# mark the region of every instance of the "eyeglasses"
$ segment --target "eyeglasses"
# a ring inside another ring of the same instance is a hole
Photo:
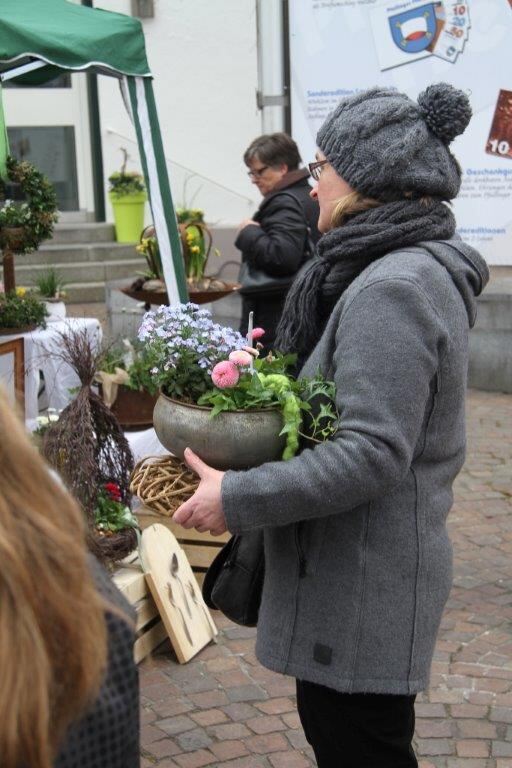
[[[310,163],[309,162],[308,168],[311,175],[314,180],[318,181],[320,177],[322,171],[322,167],[330,161],[326,159]]]
[[[262,167],[258,169],[250,170],[247,174],[251,179],[260,178],[264,172],[268,169],[269,166],[262,166]]]

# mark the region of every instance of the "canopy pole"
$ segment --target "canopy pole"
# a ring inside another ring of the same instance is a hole
[[[188,301],[188,294],[181,245],[168,177],[152,84],[150,78],[134,77],[128,76],[126,79],[144,174],[148,191],[156,234],[158,240],[167,292],[170,305]]]
[[[0,80],[5,81],[16,78],[23,75],[35,70],[40,69],[48,65],[46,61],[37,60],[21,65],[17,66],[9,70],[0,73]]]
[[[0,84],[0,178],[7,179],[7,158],[9,154],[9,146],[6,123],[5,122],[5,117],[3,107],[3,96],[1,82]]]

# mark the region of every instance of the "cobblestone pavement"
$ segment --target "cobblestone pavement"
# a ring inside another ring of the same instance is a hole
[[[436,650],[430,692],[417,698],[416,746],[421,768],[512,768],[512,396],[471,391],[468,397],[468,452],[466,464],[457,482],[455,504],[450,516],[450,530],[455,552],[455,577],[451,596],[446,609]],[[140,666],[142,703],[142,768],[199,768],[203,766],[224,766],[232,768],[301,768],[316,765],[306,742],[294,707],[294,681],[261,668],[254,655],[254,631],[234,626],[221,617],[216,621],[221,629],[219,643],[205,648],[190,664],[179,666],[167,645]]]

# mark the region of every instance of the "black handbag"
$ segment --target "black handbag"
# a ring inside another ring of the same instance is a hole
[[[242,295],[263,294],[286,294],[295,278],[297,273],[291,275],[281,276],[274,276],[250,264],[246,261],[243,261],[240,267],[238,282],[242,285],[238,292]],[[310,258],[314,255],[315,246],[308,226],[304,247],[299,266],[299,271]],[[280,190],[277,194],[293,199],[296,204],[303,210],[300,202],[296,196],[290,191],[284,191]]]
[[[238,290],[241,295],[264,294],[285,294],[290,287],[295,277],[295,274],[286,276],[273,276],[253,266],[246,262],[242,262],[239,273],[238,280],[242,287]]]
[[[206,572],[202,590],[203,599],[209,608],[219,610],[234,623],[250,627],[257,625],[264,577],[264,555],[263,532],[259,530],[240,535],[235,535],[228,541],[217,555]]]

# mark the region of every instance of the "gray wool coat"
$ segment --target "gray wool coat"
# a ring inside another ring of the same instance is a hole
[[[336,383],[340,425],[334,439],[307,449],[290,461],[269,463],[244,472],[226,472],[222,485],[222,501],[229,531],[235,533],[264,528],[266,568],[256,647],[257,658],[268,668],[345,692],[413,694],[427,687],[436,636],[452,580],[452,550],[445,525],[452,502],[452,484],[463,463],[465,451],[465,396],[468,355],[468,331],[476,319],[476,298],[488,280],[487,266],[474,249],[455,238],[449,241],[424,243],[387,254],[364,270],[342,295],[301,375],[312,376],[319,370]]]

